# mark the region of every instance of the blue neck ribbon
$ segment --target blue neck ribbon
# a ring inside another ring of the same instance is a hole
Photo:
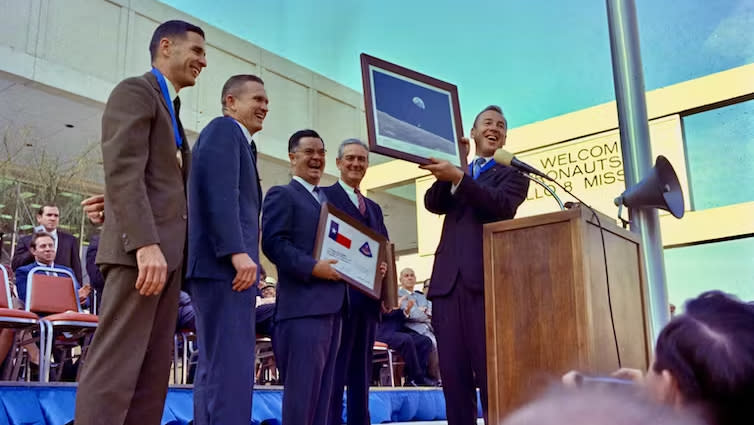
[[[179,149],[181,148],[183,143],[173,105],[173,102],[170,96],[166,81],[164,77],[160,72],[160,71],[153,67],[151,70],[152,74],[155,75],[161,90],[161,92],[166,102],[171,118],[175,137],[176,145]]]
[[[493,167],[496,163],[493,159],[489,159],[480,169],[479,175],[480,175],[489,169]],[[469,174],[473,176],[473,160],[468,166]]]

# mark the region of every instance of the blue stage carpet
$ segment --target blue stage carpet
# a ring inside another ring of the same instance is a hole
[[[73,419],[76,388],[75,384],[11,384],[0,385],[0,425],[65,425]],[[373,388],[370,394],[370,408],[372,423],[380,423],[445,420],[445,404],[442,392],[440,388],[414,389],[392,388]],[[259,386],[255,389],[253,403],[253,423],[280,424],[282,387]],[[161,425],[187,425],[192,417],[192,392],[190,387],[170,387]]]

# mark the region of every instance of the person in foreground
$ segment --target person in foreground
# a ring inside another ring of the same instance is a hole
[[[125,79],[114,88],[107,102],[102,119],[102,148],[105,179],[104,214],[96,213],[99,222],[106,215],[96,260],[101,269],[107,290],[102,301],[98,326],[81,374],[76,400],[75,424],[80,425],[158,425],[162,417],[171,360],[172,337],[174,333],[183,271],[187,225],[186,181],[190,162],[188,142],[180,122],[180,99],[176,94],[184,87],[193,86],[201,70],[206,67],[204,34],[200,27],[181,21],[169,21],[157,26],[149,46],[153,69],[142,76]],[[100,203],[96,198],[84,205],[86,209],[94,209]]]
[[[582,425],[705,425],[701,420],[688,413],[680,412],[666,406],[652,402],[632,392],[615,388],[608,390],[596,388],[587,388],[577,391],[570,391],[563,388],[553,388],[535,400],[515,411],[505,419],[501,425],[561,425],[565,424]]]
[[[518,207],[526,197],[529,181],[512,168],[496,163],[491,156],[506,143],[507,122],[499,106],[489,106],[477,115],[470,133],[475,142],[477,156],[469,167],[468,174],[446,161],[432,160],[431,164],[420,167],[431,172],[437,180],[425,194],[425,206],[430,212],[445,215],[441,237],[436,253],[428,296],[433,304],[432,323],[438,345],[439,363],[449,425],[476,425],[477,407],[477,386],[480,391],[483,412],[486,420],[487,404],[484,281],[482,246],[483,224],[513,218]]]
[[[256,296],[257,268],[259,261],[259,218],[262,196],[256,164],[256,152],[252,135],[260,131],[268,110],[268,100],[262,79],[254,75],[243,74],[230,77],[222,88],[221,100],[223,116],[214,119],[203,129],[192,151],[192,169],[189,181],[189,238],[186,283],[196,313],[197,341],[200,348],[194,391],[194,425],[248,424],[251,420],[252,392],[254,381],[255,313],[252,307]]]
[[[293,177],[289,184],[270,188],[263,203],[262,226],[262,249],[269,260],[276,265],[278,272],[275,324],[273,331],[273,349],[284,387],[282,406],[282,425],[323,425],[328,424],[336,358],[340,341],[342,317],[347,300],[345,284],[333,266],[336,260],[314,260],[313,255],[321,206],[326,200],[318,185],[325,166],[325,145],[318,133],[313,130],[301,130],[290,136],[288,148]]]
[[[348,291],[349,307],[343,322],[341,341],[336,361],[331,408],[331,425],[338,425],[342,423],[342,411],[344,386],[347,386],[347,425],[370,425],[368,393],[371,379],[372,365],[372,355],[377,325],[380,313],[381,301],[372,299],[349,286]],[[366,174],[369,163],[369,152],[368,145],[358,139],[347,139],[340,144],[337,155],[336,164],[340,172],[340,179],[333,185],[322,189],[328,201],[361,223],[388,239],[388,235],[381,208],[377,203],[363,195],[360,190],[360,184]],[[379,267],[380,276],[384,278],[388,265],[383,261]]]
[[[663,329],[657,339],[653,362],[646,374],[634,369],[622,369],[614,373],[615,377],[631,379],[640,384],[650,398],[681,410],[687,410],[704,419],[707,425],[738,425],[751,424],[754,417],[754,324],[754,307],[719,291],[710,291],[686,302],[685,312],[672,319]],[[568,385],[573,385],[574,373],[568,373],[563,380]]]

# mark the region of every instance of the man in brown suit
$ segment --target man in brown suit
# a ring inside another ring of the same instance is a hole
[[[175,327],[184,260],[187,225],[186,179],[190,162],[189,146],[179,119],[180,100],[177,95],[181,88],[194,85],[197,77],[206,64],[204,34],[200,28],[182,21],[167,21],[155,30],[150,45],[153,70],[141,76],[127,79],[116,86],[107,102],[102,120],[102,147],[105,176],[105,222],[96,259],[105,279],[107,290],[101,304],[100,321],[83,368],[77,395],[75,421],[77,425],[160,424],[167,391],[172,337]]]

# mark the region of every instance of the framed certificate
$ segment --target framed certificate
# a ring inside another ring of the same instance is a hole
[[[334,259],[338,262],[332,265],[345,281],[357,289],[374,299],[380,299],[382,292],[382,280],[379,274],[379,265],[383,261],[387,243],[386,238],[335,207],[330,203],[324,203],[321,209],[318,231],[315,244],[314,258],[317,260]]]
[[[457,86],[362,53],[361,58],[362,76],[368,135],[371,151],[412,162],[426,165],[430,157],[448,161],[456,166],[466,169],[466,156],[459,142],[463,133],[462,129]]]

